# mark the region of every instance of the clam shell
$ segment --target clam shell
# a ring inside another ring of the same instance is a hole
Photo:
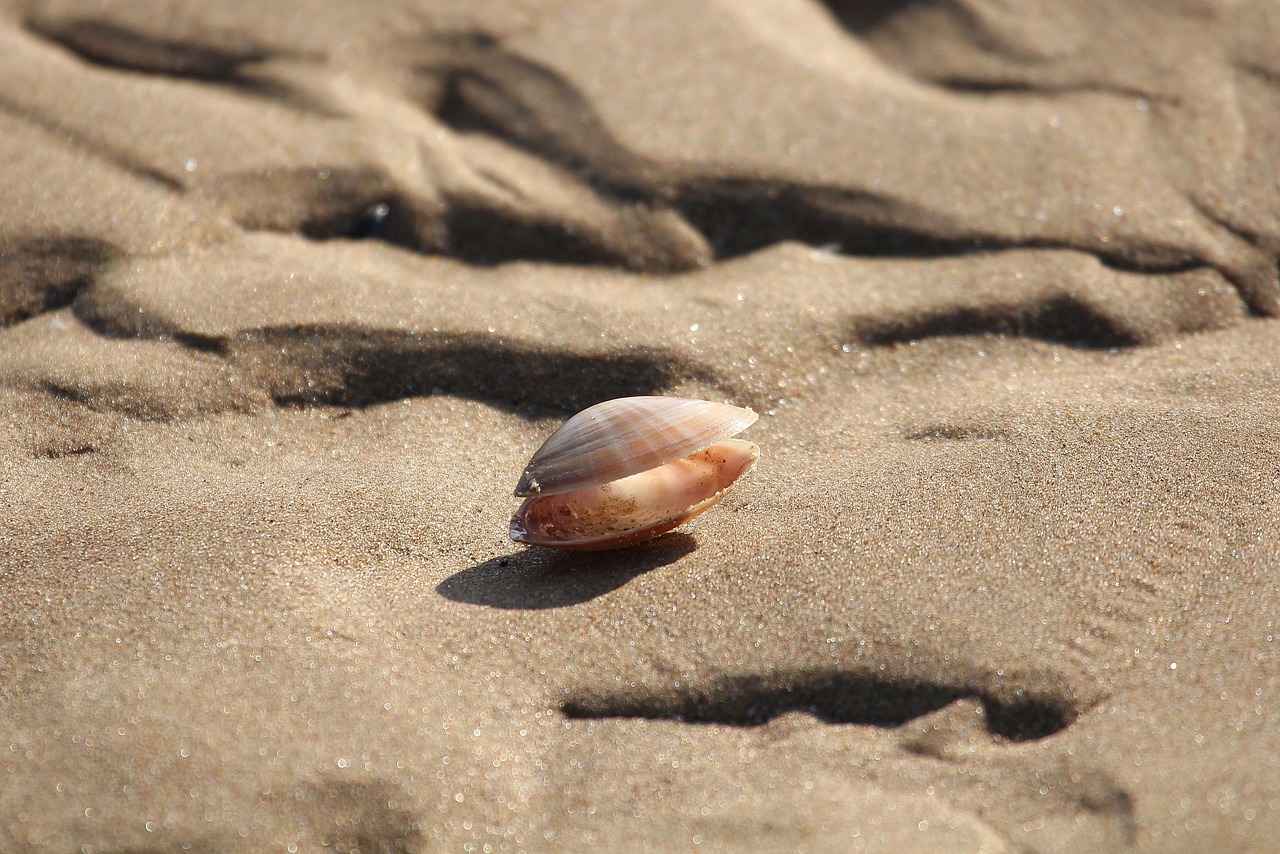
[[[510,522],[510,538],[526,544],[577,550],[601,550],[635,545],[673,530],[718,503],[737,481],[753,467],[758,457],[757,445],[738,439],[727,439],[681,459],[603,485],[548,495],[537,495],[526,498]]]
[[[589,407],[568,420],[536,451],[524,471],[515,490],[515,496],[551,495],[601,485],[657,467],[705,449],[744,430],[757,420],[757,414],[749,409],[702,400],[656,396],[618,398]]]

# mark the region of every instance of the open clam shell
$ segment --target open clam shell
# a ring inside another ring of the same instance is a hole
[[[730,438],[754,423],[758,416],[751,410],[702,400],[661,397],[633,397],[598,403],[570,419],[545,442],[528,464],[515,491],[517,496],[528,496],[511,521],[510,536],[519,542],[563,548],[600,549],[631,545],[665,533],[711,507],[753,466],[759,452],[754,444]]]

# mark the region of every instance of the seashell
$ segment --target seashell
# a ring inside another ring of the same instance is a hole
[[[510,522],[510,538],[523,543],[569,549],[594,550],[634,545],[670,531],[716,504],[736,481],[753,467],[759,453],[756,444],[731,438],[754,423],[758,416],[752,410],[703,400],[650,396],[614,399],[587,408],[562,425],[531,458],[514,492],[525,499]]]

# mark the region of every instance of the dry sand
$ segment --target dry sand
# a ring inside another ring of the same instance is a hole
[[[1280,849],[1280,194],[1280,11],[1273,0],[1117,2],[679,0],[204,3],[5,0],[0,14],[0,851],[811,851],[1260,852]],[[564,555],[507,541],[512,488],[528,456],[565,416],[599,399],[644,392],[698,396],[756,407],[760,466],[695,527],[627,552]]]

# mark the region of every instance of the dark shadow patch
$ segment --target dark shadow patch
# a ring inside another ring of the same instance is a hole
[[[381,241],[419,253],[445,255],[478,266],[524,261],[616,267],[654,273],[678,272],[696,268],[706,259],[662,232],[662,213],[642,205],[618,205],[612,229],[602,233],[532,214],[525,215],[452,199],[443,203],[394,189],[388,177],[375,172],[325,170],[323,179],[315,169],[271,176],[237,176],[200,191],[220,204],[243,228],[300,233],[314,240],[352,239]],[[271,199],[245,208],[244,199]]]
[[[1094,255],[1104,267],[1117,272],[1125,273],[1163,275],[1175,275],[1204,269],[1204,263],[1192,255],[1178,248],[1138,242],[1132,242],[1118,247],[1115,253]],[[1029,248],[1065,248],[1048,246],[1032,246]]]
[[[209,80],[226,80],[234,77],[242,66],[267,59],[270,55],[266,49],[237,33],[205,34],[205,41],[163,39],[134,31],[106,21],[81,18],[36,17],[26,23],[30,31],[58,44],[92,64],[123,70]]]
[[[99,67],[125,72],[194,80],[318,115],[337,116],[328,103],[271,76],[270,61],[282,58],[307,60],[319,64],[325,57],[315,54],[289,54],[267,48],[240,30],[203,31],[193,38],[167,38],[138,31],[107,21],[73,17],[43,16],[37,14],[25,23],[28,31],[68,50],[84,61]]]
[[[954,52],[968,50],[1000,57],[1002,67],[1019,60],[1029,64],[1042,64],[1045,59],[1030,46],[1025,46],[989,26],[983,19],[981,7],[961,0],[820,0],[842,27],[866,46],[877,52],[882,60],[913,75],[918,79],[927,80],[929,75],[920,73],[935,66],[931,58],[938,53],[940,44]]]
[[[150,422],[168,422],[224,412],[252,413],[267,404],[259,392],[256,400],[249,396],[238,397],[233,390],[214,387],[202,389],[203,393],[177,401],[169,394],[157,394],[127,382],[97,385],[92,384],[85,388],[75,388],[47,380],[40,383],[40,388],[52,398],[96,413],[115,414],[139,421]],[[96,449],[89,448],[86,453]]]
[[[1058,84],[1030,80],[998,79],[944,75],[930,81],[935,85],[958,94],[989,95],[1019,95],[1036,96],[1076,94],[1095,94],[1110,95],[1127,100],[1132,99],[1142,99],[1154,104],[1159,103],[1175,107],[1181,103],[1179,98],[1165,97],[1141,89],[1090,83],[1069,82]]]
[[[534,547],[503,557],[490,560],[459,572],[441,582],[435,590],[451,601],[502,609],[537,610],[572,606],[589,601],[623,586],[640,575],[675,562],[696,549],[696,540],[689,534],[675,532],[636,547],[606,552],[568,552]]]
[[[1090,814],[1111,818],[1116,824],[1121,840],[1127,845],[1134,845],[1137,837],[1137,823],[1134,797],[1107,774],[1099,771],[1084,774],[1076,773],[1065,777],[1062,787],[1071,797],[1076,807]]]
[[[34,456],[38,459],[58,459],[88,455],[96,452],[97,448],[91,444],[73,444],[64,446],[47,445],[36,450]]]
[[[437,118],[459,131],[485,133],[502,139],[574,172],[590,185],[623,200],[653,201],[655,178],[651,165],[616,142],[589,102],[569,82],[550,69],[511,52],[487,34],[462,34],[424,44],[425,58],[416,65],[417,71],[440,79],[439,98],[432,108]]]
[[[347,238],[356,240],[375,239],[386,240],[390,233],[392,206],[388,201],[380,201],[366,205],[359,211],[349,226],[342,230]],[[322,239],[326,230],[313,220],[304,230],[304,234],[313,238]]]
[[[1132,347],[1143,343],[1142,337],[1116,319],[1103,314],[1090,304],[1067,295],[1027,303],[985,307],[955,307],[914,316],[891,318],[859,318],[852,322],[854,338],[871,345],[888,346],[933,337],[985,335],[1003,335],[1032,338],[1084,349],[1108,349]]]
[[[80,324],[105,339],[122,340],[141,338],[162,339],[172,341],[190,349],[218,356],[226,356],[226,344],[221,338],[182,331],[159,317],[127,309],[122,309],[113,296],[98,289],[89,289],[81,292],[71,305],[71,312]]]
[[[397,786],[381,780],[362,782],[328,780],[285,793],[272,793],[266,797],[268,802],[278,802],[281,808],[302,820],[302,826],[308,830],[312,841],[320,848],[340,852],[358,851],[373,854],[415,854],[426,849],[426,840],[415,811],[416,800]]]
[[[244,229],[300,234],[315,240],[348,239],[376,239],[417,252],[436,254],[448,250],[448,236],[441,210],[419,203],[393,189],[387,175],[375,169],[339,169],[304,167],[295,169],[281,169],[269,175],[250,173],[221,176],[218,181],[198,187],[194,192],[222,209]]]
[[[792,241],[827,247],[840,254],[867,257],[923,258],[962,255],[998,248],[999,244],[971,236],[956,236],[953,224],[936,222],[937,216],[926,211],[909,208],[900,202],[858,190],[758,181],[714,181],[688,187],[679,192],[674,206],[709,241],[717,258],[735,258],[781,242]],[[907,222],[921,224],[908,228]]]
[[[589,234],[580,233],[561,223],[521,217],[490,208],[455,202],[428,210],[403,194],[380,191],[371,199],[355,193],[347,198],[345,207],[331,203],[318,205],[299,227],[304,236],[318,240],[341,239],[378,240],[420,253],[445,255],[479,267],[520,261],[620,267],[658,273],[687,270],[697,265],[678,259],[663,258],[656,250],[645,257],[609,245]],[[261,224],[241,220],[241,224],[254,229]]]
[[[346,239],[359,240],[378,240],[416,252],[428,254],[445,254],[449,242],[445,219],[437,214],[428,213],[402,195],[381,189],[369,198],[360,193],[344,194],[338,191],[326,203],[313,205],[298,230],[306,237],[316,240]],[[257,223],[242,223],[251,228],[260,227]],[[275,230],[288,231],[293,229],[286,227]]]
[[[841,26],[854,35],[865,35],[880,28],[893,19],[913,9],[936,5],[938,0],[819,0],[831,13]],[[964,8],[957,5],[957,9]]]
[[[409,397],[445,393],[471,398],[526,413],[530,407],[574,412],[589,404],[616,397],[662,393],[682,380],[693,379],[722,386],[708,370],[661,351],[637,349],[596,355],[538,349],[483,335],[426,334],[355,327],[306,326],[257,330],[225,341],[226,355],[280,405],[328,405],[361,407]]]
[[[634,216],[619,215],[612,242],[554,221],[541,221],[505,215],[492,209],[457,203],[450,206],[446,221],[448,239],[447,254],[474,265],[489,265],[518,260],[541,262],[617,267],[634,271],[661,274],[686,271],[698,268],[700,259],[692,254],[664,244],[659,235],[646,233],[647,211],[633,205]],[[624,241],[618,232],[627,230],[633,239]]]
[[[971,425],[947,424],[936,424],[917,430],[903,433],[903,438],[908,441],[925,442],[968,442],[1006,439],[1008,435],[999,430]]]
[[[51,381],[40,382],[40,389],[52,397],[60,401],[80,406],[88,406],[87,398],[81,391],[61,385]]]
[[[1094,835],[1093,851],[1130,850],[1137,838],[1135,797],[1105,771],[1069,757],[1060,757],[1040,764],[1035,768],[1033,788],[1040,789],[1034,813],[1021,815],[1019,820],[1032,820],[1047,814],[1072,815],[1078,821],[1097,820],[1093,832],[1107,834],[1102,839]]]
[[[964,697],[975,697],[983,704],[989,733],[1014,742],[1038,740],[1059,732],[1075,720],[1078,711],[1068,700],[1022,696],[1011,702],[968,687],[888,679],[850,673],[795,673],[765,677],[755,676],[725,678],[703,688],[694,687],[658,694],[583,695],[564,703],[562,713],[571,718],[629,717],[756,727],[786,712],[804,711],[830,724],[854,724],[894,728],[939,710]]]
[[[1054,735],[1073,723],[1078,716],[1078,711],[1072,704],[1047,699],[1023,696],[1013,700],[981,697],[986,712],[988,731],[1013,741],[1035,741]]]
[[[58,238],[50,237],[23,241],[0,247],[0,325],[7,325],[69,305],[80,291],[92,284],[101,270],[120,254],[111,244],[89,238]]]
[[[177,332],[170,336],[174,342],[192,350],[215,356],[225,357],[227,353],[226,342],[218,338],[195,333]]]

